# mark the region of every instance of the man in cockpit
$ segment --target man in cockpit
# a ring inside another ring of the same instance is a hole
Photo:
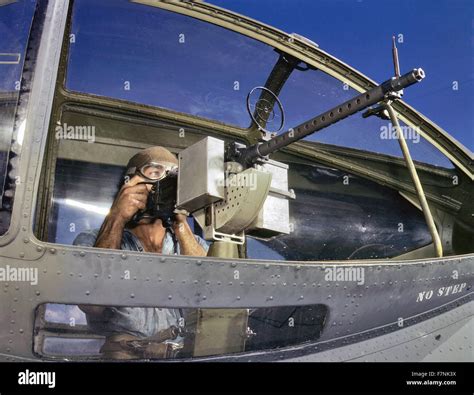
[[[125,182],[118,193],[109,212],[100,229],[81,233],[74,241],[73,245],[88,246],[165,254],[177,254],[193,256],[206,256],[209,247],[204,240],[192,232],[184,214],[175,214],[170,227],[165,227],[161,219],[146,217],[136,220],[135,214],[146,209],[148,196],[153,185],[148,182],[163,180],[170,171],[176,170],[178,162],[174,154],[162,147],[156,146],[141,151],[131,158],[127,166]],[[94,332],[106,336],[106,341],[101,350],[105,358],[116,359],[167,358],[182,346],[183,338],[175,335],[181,316],[179,310],[172,309],[125,307],[108,307],[88,305],[79,305],[80,309],[86,314],[88,325]]]

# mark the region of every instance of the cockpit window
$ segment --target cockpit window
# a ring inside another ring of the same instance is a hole
[[[134,102],[163,108],[244,128],[254,126],[249,111],[256,111],[251,102],[247,107],[248,94],[255,88],[265,86],[277,95],[283,107],[283,116],[274,107],[269,117],[285,117],[282,130],[293,128],[359,93],[328,74],[252,38],[200,20],[154,7],[122,0],[106,0],[99,2],[91,0],[76,0],[73,13],[66,87],[70,90]],[[363,119],[360,113],[306,138],[307,141],[357,149],[400,158],[402,154],[390,122],[374,117]],[[438,167],[453,169],[452,163],[420,135],[416,126],[402,125],[414,160]],[[279,126],[282,119],[273,119]]]
[[[70,90],[110,97],[164,108],[245,128],[251,124],[246,108],[246,95],[253,87],[264,84],[279,55],[269,46],[247,37],[217,26],[157,8],[132,3],[122,0],[106,0],[99,2],[91,0],[78,0],[75,5],[72,21],[72,31],[66,87]]]
[[[374,259],[391,258],[428,245],[432,241],[422,212],[412,205],[397,192],[371,181],[334,169],[314,163],[308,164],[292,162],[291,158],[285,162],[289,165],[289,187],[295,191],[297,198],[289,202],[291,233],[268,240],[247,237],[247,257],[257,259],[304,261]]]
[[[317,341],[326,325],[328,317],[328,308],[325,304],[239,309],[235,308],[221,309],[208,309],[144,307],[121,307],[105,306],[99,310],[83,306],[48,303],[38,306],[36,313],[34,347],[35,353],[42,358],[61,360],[121,360],[186,359],[283,348]]]
[[[0,2],[0,235],[6,232],[10,223],[10,214],[13,202],[15,187],[20,181],[17,171],[25,127],[25,118],[19,116],[15,118],[17,111],[19,97],[21,90],[21,76],[24,62],[28,38],[36,1]]]

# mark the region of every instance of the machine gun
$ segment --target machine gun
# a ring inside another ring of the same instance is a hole
[[[203,230],[204,237],[209,240],[230,242],[240,244],[244,243],[246,234],[262,238],[269,238],[281,234],[288,234],[292,231],[289,216],[289,199],[295,199],[294,191],[288,189],[288,168],[286,164],[269,159],[269,155],[293,143],[380,102],[394,100],[400,98],[404,89],[422,80],[425,76],[422,68],[416,68],[400,77],[395,46],[394,49],[395,76],[381,84],[267,141],[262,141],[248,147],[236,142],[227,145],[221,140],[209,136],[184,150],[179,155],[179,167],[176,208],[190,211]],[[380,110],[380,108],[370,110],[365,116]]]
[[[288,234],[292,231],[289,216],[289,199],[295,199],[294,191],[288,189],[288,168],[286,164],[269,159],[269,155],[287,146],[369,107],[381,102],[385,103],[401,98],[404,89],[421,81],[425,76],[421,67],[399,76],[398,56],[394,42],[393,54],[395,67],[395,76],[381,84],[325,112],[282,134],[268,140],[259,142],[248,147],[236,142],[227,145],[221,140],[209,136],[179,153],[179,170],[177,184],[176,208],[191,213],[203,230],[203,235],[207,240],[222,241],[238,244],[244,244],[246,234],[266,239],[282,234]],[[282,108],[277,96],[267,89],[262,87],[267,99],[274,94],[273,100],[265,100],[277,104]],[[380,106],[365,112],[364,117],[380,112],[384,107]],[[250,114],[256,124],[255,114]],[[263,112],[268,114],[269,108],[265,108]]]

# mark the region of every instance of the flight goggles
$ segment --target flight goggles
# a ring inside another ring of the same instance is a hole
[[[178,169],[178,165],[174,163],[168,162],[149,162],[137,168],[130,168],[127,173],[130,174],[137,174],[149,181],[159,181],[165,178],[169,173]]]

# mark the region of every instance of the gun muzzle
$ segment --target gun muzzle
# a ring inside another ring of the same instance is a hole
[[[393,92],[399,91],[414,84],[419,82],[425,78],[425,74],[422,68],[417,68],[399,77],[395,77],[383,83],[381,86],[384,93]]]

